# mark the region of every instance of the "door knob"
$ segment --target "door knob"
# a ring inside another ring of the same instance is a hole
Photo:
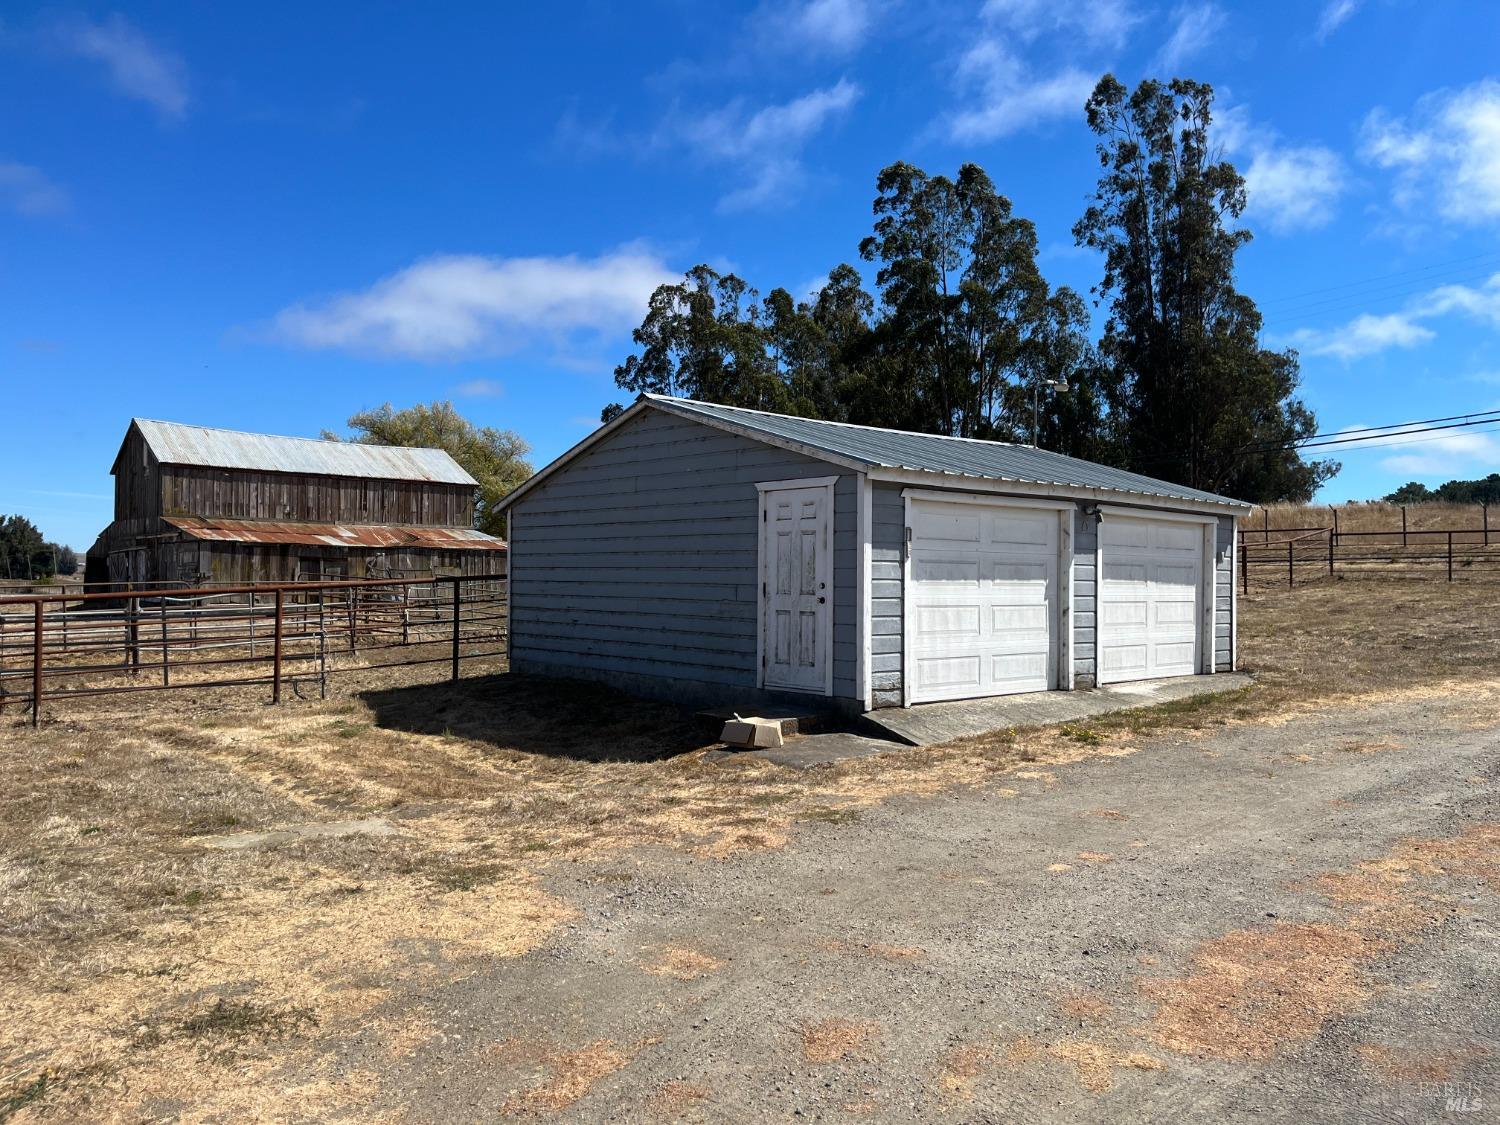
[[[818,604],[823,604],[826,602],[826,598],[821,595],[817,597]]]

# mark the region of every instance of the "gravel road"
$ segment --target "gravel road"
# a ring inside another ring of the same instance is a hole
[[[1500,1119],[1500,959],[1495,901],[1500,887],[1500,720],[1454,711],[1454,698],[1333,707],[1321,714],[1146,741],[1130,756],[1091,759],[984,790],[892,801],[844,823],[802,825],[784,849],[709,860],[674,851],[635,851],[554,871],[549,887],[580,912],[543,950],[485,972],[392,999],[391,1008],[439,1030],[401,1058],[374,1038],[348,1044],[342,1067],[379,1069],[392,1107],[424,1122],[517,1116],[579,1121],[1475,1121]]]

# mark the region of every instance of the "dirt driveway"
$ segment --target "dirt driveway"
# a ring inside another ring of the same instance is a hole
[[[591,1120],[1137,1121],[1178,1119],[1318,1121],[1493,1120],[1500,1101],[1500,969],[1495,896],[1500,887],[1499,717],[1422,695],[1291,720],[1162,739],[1136,753],[1038,771],[1006,788],[891,801],[847,823],[810,828],[781,850],[714,861],[660,848],[554,876],[549,884],[579,915],[534,954],[399,998],[385,1014],[422,1028],[420,1044],[396,1061],[383,1030],[345,1044],[342,1068],[383,1070],[384,1107],[434,1122],[521,1113]]]

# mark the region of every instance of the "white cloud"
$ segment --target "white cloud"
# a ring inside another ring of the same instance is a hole
[[[987,0],[982,10],[982,18],[994,28],[1027,44],[1048,35],[1065,35],[1071,38],[1082,38],[1091,44],[1112,47],[1121,47],[1140,18],[1127,0],[1072,0],[1063,4],[1057,0]]]
[[[270,338],[301,347],[426,360],[448,360],[512,350],[547,341],[563,348],[574,335],[626,332],[639,323],[654,288],[679,279],[658,256],[638,246],[627,246],[595,258],[565,257],[502,258],[473,255],[442,255],[424,259],[362,290],[283,309],[269,327]]]
[[[744,210],[766,205],[804,181],[802,153],[811,140],[835,120],[845,115],[861,96],[860,87],[845,78],[833,86],[814,90],[791,101],[753,109],[739,99],[717,110],[690,116],[678,112],[659,129],[653,143],[660,145],[683,144],[705,160],[728,164],[736,169],[743,182],[719,201],[722,210]]]
[[[1469,473],[1477,475],[1500,470],[1500,444],[1490,433],[1468,431],[1413,442],[1413,451],[1385,457],[1380,462],[1382,468],[1390,472],[1415,476],[1442,476],[1454,477]]]
[[[868,0],[810,0],[778,22],[787,29],[798,44],[812,50],[840,54],[852,52],[861,46],[870,30],[872,13]]]
[[[1248,214],[1263,216],[1268,226],[1277,233],[1322,227],[1334,218],[1338,199],[1345,189],[1346,179],[1342,160],[1330,149],[1320,146],[1256,148],[1245,173]]]
[[[1456,284],[1443,285],[1409,300],[1402,311],[1383,315],[1361,314],[1342,326],[1332,329],[1302,329],[1288,337],[1291,343],[1310,354],[1332,356],[1347,361],[1393,348],[1412,348],[1433,339],[1436,333],[1422,322],[1457,315],[1500,329],[1500,273],[1496,273],[1480,286]]]
[[[24,216],[41,217],[61,214],[69,209],[68,193],[51,181],[39,168],[15,162],[0,161],[0,204]]]
[[[1056,118],[1072,116],[1082,120],[1084,106],[1097,81],[1097,74],[1068,66],[1048,76],[1038,76],[998,38],[985,38],[969,49],[959,63],[958,76],[959,86],[973,95],[970,106],[951,115],[947,128],[950,138],[960,142],[991,141]]]
[[[1227,21],[1226,13],[1214,3],[1180,5],[1173,13],[1174,27],[1172,34],[1155,57],[1154,69],[1166,72],[1174,71],[1190,58],[1204,51],[1223,29]]]
[[[1280,234],[1323,227],[1335,217],[1338,201],[1347,187],[1347,175],[1343,160],[1332,150],[1322,145],[1288,145],[1276,131],[1253,123],[1245,106],[1229,106],[1220,112],[1214,123],[1214,136],[1227,152],[1238,159],[1246,182],[1246,218],[1263,220],[1268,229]]]
[[[453,393],[462,397],[498,397],[504,393],[504,386],[497,381],[484,378],[479,378],[462,382],[453,388]]]
[[[124,95],[149,103],[165,117],[183,118],[189,105],[186,67],[178,56],[154,44],[121,16],[116,14],[99,23],[80,17],[55,23],[49,37],[64,52],[103,64],[116,88]]]
[[[1427,212],[1435,202],[1442,217],[1459,223],[1486,224],[1500,220],[1500,82],[1487,79],[1456,91],[1439,91],[1421,98],[1408,118],[1395,118],[1382,110],[1371,111],[1362,128],[1362,153],[1369,162],[1396,175],[1392,198],[1398,208]]]
[[[1325,40],[1331,35],[1356,12],[1361,5],[1361,0],[1328,0],[1321,11],[1315,36],[1320,42]]]
[[[1360,358],[1392,348],[1410,348],[1431,340],[1435,334],[1403,314],[1374,315],[1361,314],[1343,326],[1329,330],[1302,329],[1292,335],[1292,343],[1307,354],[1332,356],[1345,361]]]

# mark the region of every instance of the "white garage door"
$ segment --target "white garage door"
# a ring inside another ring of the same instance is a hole
[[[911,614],[907,626],[911,702],[922,702],[1046,690],[1055,687],[1058,542],[1059,517],[1057,511],[912,499],[910,509],[911,539]]]
[[[1099,527],[1103,570],[1099,604],[1101,682],[1116,682],[1194,674],[1199,671],[1199,600],[1202,574],[1203,534],[1201,525],[1188,522],[1126,517],[1107,513]]]

